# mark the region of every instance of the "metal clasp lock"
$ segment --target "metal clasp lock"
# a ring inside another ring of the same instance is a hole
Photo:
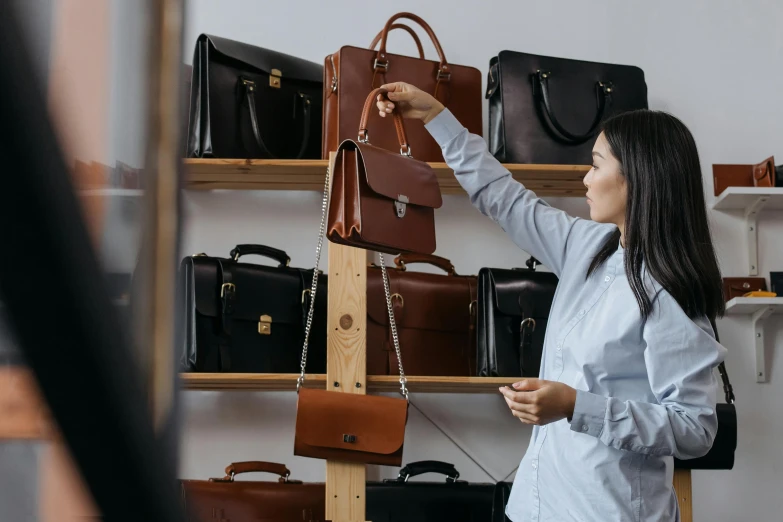
[[[406,207],[409,202],[409,198],[407,196],[400,194],[395,202],[395,206],[397,217],[400,218],[405,217]]]
[[[275,88],[281,88],[281,78],[282,74],[280,70],[276,69],[271,69],[269,80],[270,87]]]
[[[271,331],[272,317],[268,315],[261,315],[259,319],[258,328],[258,333],[261,335],[271,335]]]

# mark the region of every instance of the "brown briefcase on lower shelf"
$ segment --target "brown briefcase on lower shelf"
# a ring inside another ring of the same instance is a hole
[[[440,257],[429,255],[402,255],[395,259],[396,269],[388,271],[391,296],[405,373],[409,375],[448,376],[475,376],[476,353],[475,314],[477,294],[477,277],[457,275],[451,261]],[[367,375],[391,375],[396,373],[397,362],[385,299],[381,269],[373,265],[367,270]],[[412,263],[427,263],[443,269],[447,275],[406,271],[406,265]]]

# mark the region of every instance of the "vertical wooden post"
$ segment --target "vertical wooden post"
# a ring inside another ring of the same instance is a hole
[[[328,258],[329,285],[327,327],[328,331],[327,388],[335,392],[366,394],[366,293],[367,251],[330,243]],[[365,491],[366,469],[364,464],[358,464],[326,461],[326,519],[334,522],[365,521]],[[333,165],[334,153],[329,162]]]
[[[692,505],[691,476],[691,470],[675,470],[673,481],[678,500],[682,522],[693,522]]]

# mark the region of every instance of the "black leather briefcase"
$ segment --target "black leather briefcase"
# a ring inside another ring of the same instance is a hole
[[[183,258],[179,278],[179,291],[184,293],[185,331],[182,361],[183,372],[299,373],[313,271],[290,267],[290,259],[284,251],[261,245],[237,245],[226,259],[199,254]],[[314,317],[309,340],[308,373],[326,373],[326,359],[327,275],[319,274]],[[252,254],[264,256],[279,262],[277,267],[240,262],[240,257]]]
[[[506,163],[590,165],[592,147],[602,122],[608,117],[621,112],[648,107],[646,85],[643,71],[639,67],[548,57],[505,50],[490,60],[486,97],[489,101],[489,136],[490,150],[499,161]]]
[[[458,480],[459,474],[453,464],[437,461],[412,462],[401,469],[398,477],[380,482],[368,482],[366,488],[366,519],[375,522],[500,522],[504,521],[505,496],[496,494],[496,485],[492,483],[480,484]],[[410,481],[407,479],[426,473],[438,473],[446,476],[445,481],[437,482]]]
[[[274,51],[219,37],[203,34],[197,40],[193,60],[193,76],[191,85],[187,157],[285,159],[321,159],[323,65]]]
[[[537,260],[531,257],[527,262],[527,268],[504,269],[482,268],[479,273],[478,287],[477,354],[478,376],[523,377],[535,377],[539,376],[546,327],[558,279],[553,273],[536,271]]]

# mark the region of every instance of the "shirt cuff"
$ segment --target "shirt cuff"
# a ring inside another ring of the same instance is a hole
[[[425,125],[425,127],[438,144],[442,147],[461,132],[465,128],[446,107],[441,112]]]
[[[571,430],[587,434],[599,438],[603,430],[609,398],[582,390],[577,390],[577,394],[575,404],[573,416],[570,423]]]

